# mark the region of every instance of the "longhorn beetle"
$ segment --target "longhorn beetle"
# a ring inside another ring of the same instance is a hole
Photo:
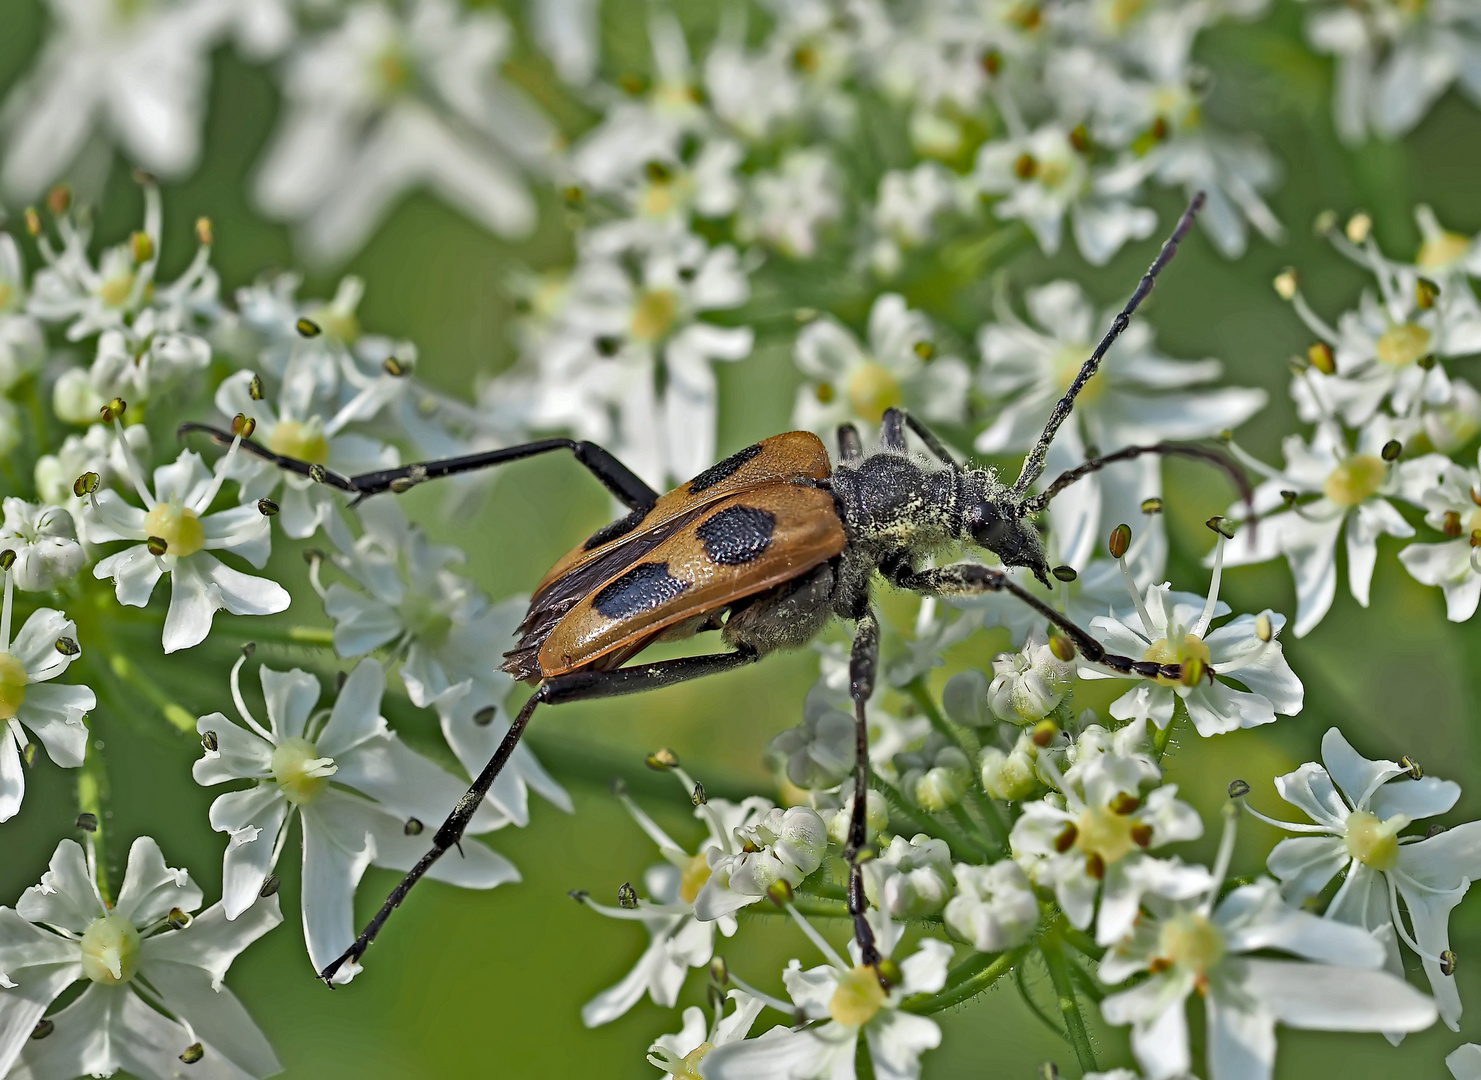
[[[600,529],[557,562],[537,586],[503,670],[535,685],[492,757],[434,836],[431,848],[399,883],[350,948],[319,973],[328,984],[345,962],[358,961],[390,915],[434,862],[456,844],[539,706],[618,696],[669,686],[745,666],[778,649],[804,645],[836,617],[855,624],[849,673],[856,726],[855,792],[849,833],[847,907],[864,963],[878,968],[880,957],[866,918],[862,871],[868,767],[865,705],[875,685],[880,627],[869,598],[875,573],[899,588],[931,596],[1009,592],[1057,627],[1087,660],[1121,674],[1178,681],[1183,668],[1108,653],[1096,639],[1001,570],[970,562],[920,569],[925,558],[950,545],[986,547],[1006,567],[1025,567],[1047,586],[1049,569],[1042,541],[1029,520],[1071,483],[1114,462],[1150,453],[1201,458],[1230,472],[1248,501],[1248,487],[1234,464],[1212,450],[1166,443],[1133,447],[1086,461],[1032,496],[1028,491],[1043,473],[1046,453],[1080,393],[1187,233],[1205,197],[1196,195],[1126,304],[1056,406],[1012,486],[1002,483],[993,469],[959,464],[921,421],[894,407],[884,412],[877,449],[865,452],[855,426],[838,428],[839,461],[833,467],[821,440],[806,431],[781,434],[748,446],[664,495],[654,491],[613,456],[594,443],[558,438],[347,477],[241,438],[240,449],[359,498],[558,450],[568,450],[631,512]],[[626,665],[652,643],[717,629],[729,652]],[[906,431],[914,432],[935,462],[908,453]],[[234,436],[210,426],[187,423],[180,431],[206,431],[223,444]]]

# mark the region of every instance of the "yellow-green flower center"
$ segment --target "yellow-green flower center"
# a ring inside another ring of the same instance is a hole
[[[306,422],[291,420],[282,420],[275,424],[267,440],[268,448],[276,453],[314,464],[323,464],[327,461],[328,446],[321,419],[317,415]]]
[[[870,361],[858,367],[849,377],[847,387],[847,396],[850,407],[854,414],[872,423],[879,423],[886,409],[900,405],[901,391],[898,381],[892,373],[878,363]]]
[[[130,921],[118,915],[109,915],[95,920],[85,930],[80,942],[82,973],[93,982],[107,986],[115,986],[128,982],[138,970],[141,949],[139,933]]]
[[[1469,242],[1466,237],[1449,231],[1441,231],[1436,235],[1428,237],[1421,244],[1416,261],[1419,266],[1427,268],[1443,267],[1463,256],[1469,248]]]
[[[1130,814],[1118,814],[1106,807],[1088,807],[1077,820],[1075,847],[1088,856],[1098,856],[1106,866],[1118,861],[1137,846],[1133,834],[1138,824],[1137,820]]]
[[[1160,932],[1158,956],[1167,964],[1180,966],[1201,976],[1219,964],[1225,953],[1225,944],[1221,933],[1202,916],[1195,914],[1182,914],[1164,923]]]
[[[667,333],[673,324],[677,310],[677,298],[672,291],[663,289],[644,292],[637,301],[631,317],[630,328],[632,335],[637,341],[650,343],[657,341]]]
[[[0,653],[0,720],[8,720],[16,715],[24,701],[27,682],[27,673],[23,664],[12,653]]]
[[[1392,367],[1404,367],[1417,361],[1429,353],[1431,334],[1422,327],[1407,322],[1390,328],[1375,343],[1375,354],[1380,361]]]
[[[1381,822],[1372,812],[1356,811],[1347,817],[1345,843],[1350,854],[1365,865],[1377,871],[1387,871],[1395,865],[1399,851],[1398,831],[1408,824],[1408,818],[1401,814]]]
[[[1151,644],[1145,651],[1142,659],[1149,662],[1182,665],[1190,660],[1197,659],[1207,668],[1211,661],[1211,653],[1200,636],[1187,632],[1179,643],[1166,638],[1161,638]],[[1175,685],[1179,680],[1159,677],[1156,681],[1164,685]]]
[[[9,307],[15,295],[15,291],[11,284],[4,281],[0,281],[0,310],[4,310]]]
[[[399,613],[404,624],[418,642],[431,649],[439,649],[445,645],[453,625],[451,617],[430,599],[421,593],[409,592],[402,602]]]
[[[134,284],[134,273],[130,270],[104,281],[99,288],[98,296],[108,307],[118,307],[124,304],[131,294]]]
[[[360,328],[357,317],[353,310],[344,310],[328,306],[312,309],[308,316],[324,333],[345,343],[354,343],[359,336]]]
[[[167,545],[165,554],[183,557],[196,553],[204,546],[204,535],[202,525],[196,512],[173,499],[165,503],[158,503],[146,514],[145,529],[147,537],[163,539]]]
[[[300,806],[310,804],[321,796],[336,768],[331,759],[320,757],[314,744],[305,738],[295,736],[284,740],[275,748],[270,764],[272,774],[289,802]]]
[[[878,1012],[886,1000],[886,993],[880,983],[878,974],[872,966],[860,965],[841,975],[836,989],[829,1003],[829,1014],[838,1023],[850,1026],[860,1026],[869,1022]]]
[[[687,903],[692,903],[697,897],[700,891],[712,873],[704,853],[693,855],[681,870],[680,887],[680,896]]]
[[[1324,492],[1327,498],[1340,506],[1349,507],[1358,505],[1378,491],[1384,482],[1387,470],[1383,461],[1371,455],[1356,455],[1339,465],[1328,477],[1324,485]]]

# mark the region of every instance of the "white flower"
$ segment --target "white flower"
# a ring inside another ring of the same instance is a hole
[[[1039,916],[1038,902],[1023,870],[1011,860],[1003,860],[988,866],[975,866],[958,863],[955,867],[956,894],[946,903],[943,920],[953,933],[983,952],[999,952],[1014,948],[1028,939],[1037,925]]]
[[[403,745],[379,713],[385,673],[376,660],[364,660],[348,675],[329,714],[314,711],[320,695],[319,680],[298,669],[284,673],[263,667],[260,674],[269,727],[264,729],[247,710],[237,681],[244,658],[232,670],[232,692],[245,728],[218,712],[198,718],[197,728],[208,748],[192,769],[196,781],[205,786],[246,779],[255,784],[217,797],[210,810],[211,827],[230,836],[223,864],[223,909],[231,920],[249,909],[272,871],[295,812],[302,820],[302,920],[307,949],[315,970],[321,970],[354,941],[354,890],[370,865],[406,872],[426,853],[430,844],[422,829],[439,826],[464,793],[465,783]],[[426,876],[468,888],[490,888],[520,877],[512,864],[483,844],[465,840],[460,849],[434,862]],[[467,832],[476,835],[500,827],[508,821],[487,803],[474,815]],[[336,982],[347,982],[361,969],[358,963],[346,963],[335,976]]]
[[[45,340],[39,325],[26,311],[27,293],[24,269],[19,248],[12,236],[4,234],[0,236],[0,392],[8,391],[23,379],[37,371],[45,359],[47,353]]]
[[[238,953],[282,921],[276,896],[258,902],[237,921],[227,921],[220,902],[191,917],[202,901],[201,892],[183,869],[168,868],[154,839],[142,836],[132,843],[122,887],[111,904],[100,895],[94,858],[71,839],[60,842],[39,885],[26,890],[14,909],[0,908],[0,1072],[12,1080],[60,1080],[81,1075],[101,1077],[123,1070],[144,1080],[165,1080],[186,1075],[222,1080],[250,1080],[283,1070],[264,1035],[223,981]],[[45,1037],[32,1036],[47,1010],[74,982],[86,983],[81,995],[47,1018],[51,1026]],[[182,1073],[181,1062],[188,1054],[197,1060]]]
[[[859,1035],[862,1029],[877,1080],[918,1080],[921,1054],[940,1043],[940,1029],[933,1020],[901,1011],[898,1006],[909,995],[938,992],[944,985],[952,947],[944,941],[924,937],[916,953],[898,962],[900,982],[887,989],[881,986],[877,970],[857,962],[850,966],[804,923],[831,963],[804,971],[794,958],[781,976],[794,1005],[767,998],[768,1004],[807,1022],[795,1030],[776,1026],[758,1037],[714,1048],[704,1059],[703,1074],[707,1080],[833,1080],[854,1075]],[[870,914],[880,954],[887,958],[898,944],[903,928]]]
[[[1345,870],[1344,881],[1327,906],[1325,917],[1364,928],[1386,947],[1386,968],[1402,979],[1405,971],[1397,942],[1401,940],[1419,954],[1442,1018],[1455,1031],[1463,1008],[1453,976],[1446,973],[1449,913],[1461,902],[1472,880],[1481,877],[1481,823],[1471,821],[1426,838],[1399,834],[1414,821],[1450,811],[1460,796],[1459,785],[1429,777],[1405,781],[1412,768],[1393,762],[1367,759],[1358,754],[1336,728],[1330,728],[1322,741],[1323,766],[1311,762],[1274,780],[1281,797],[1306,813],[1315,824],[1289,823],[1256,814],[1259,818],[1288,831],[1311,834],[1281,841],[1270,854],[1268,864],[1289,903],[1300,904],[1319,894],[1332,879]],[[1401,896],[1414,932],[1406,926],[1398,902]]]
[[[1446,1057],[1445,1062],[1455,1080],[1481,1080],[1481,1045],[1473,1043],[1466,1043]]]
[[[562,79],[572,85],[584,85],[590,82],[595,73],[600,51],[600,30],[598,14],[598,0],[530,0],[527,9],[531,32],[539,46],[551,60]]]
[[[775,736],[768,747],[769,755],[779,763],[789,782],[803,789],[815,791],[836,789],[852,776],[855,760],[855,722],[846,682],[841,688],[830,684],[826,673],[808,692],[804,700],[802,723]],[[923,740],[931,727],[927,717],[900,720],[881,709],[870,707],[867,712],[870,766],[891,771],[894,756]]]
[[[736,934],[737,920],[730,913],[708,921],[695,915],[695,902],[710,875],[709,854],[735,850],[734,832],[767,811],[770,805],[758,796],[736,803],[714,798],[697,808],[694,815],[707,825],[708,834],[692,855],[679,845],[625,794],[618,794],[623,805],[657,846],[665,861],[649,867],[644,876],[645,898],[637,899],[634,907],[611,907],[593,902],[587,894],[576,894],[583,904],[608,917],[642,922],[650,935],[650,944],[626,978],[599,994],[582,1007],[582,1020],[589,1027],[600,1026],[624,1014],[646,994],[658,1005],[673,1007],[690,968],[704,966],[712,959],[715,929],[728,938]],[[694,790],[692,779],[681,769],[674,770],[687,795]]]
[[[1110,175],[1093,173],[1085,156],[1075,147],[1068,128],[1051,122],[1030,132],[986,143],[978,153],[973,179],[984,193],[1003,196],[992,205],[995,215],[1004,220],[1022,219],[1045,252],[1053,255],[1060,247],[1065,216],[1069,213],[1075,240],[1082,256],[1095,265],[1103,265],[1129,240],[1147,238],[1156,227],[1156,213],[1131,202],[1133,192],[1118,187]]]
[[[546,120],[517,92],[496,77],[510,44],[511,30],[496,11],[465,12],[449,0],[415,0],[404,17],[378,2],[352,7],[339,27],[305,43],[289,59],[284,87],[285,113],[255,184],[256,199],[271,215],[298,222],[305,250],[319,260],[340,259],[359,248],[402,193],[425,185],[498,234],[522,235],[534,225],[535,207],[512,160],[538,161],[551,138]]]
[[[1231,610],[1217,598],[1221,576],[1217,567],[1208,599],[1185,593],[1171,593],[1169,583],[1148,587],[1144,601],[1138,596],[1136,616],[1098,617],[1091,621],[1091,630],[1109,652],[1157,663],[1183,665],[1184,679],[1141,681],[1110,706],[1111,715],[1119,720],[1146,719],[1163,729],[1172,721],[1177,700],[1181,699],[1198,733],[1205,737],[1274,722],[1278,714],[1292,716],[1300,712],[1304,698],[1304,687],[1286,662],[1278,637],[1285,624],[1284,617],[1267,609],[1258,616],[1243,615],[1215,629],[1210,624]],[[1084,664],[1080,673],[1087,678],[1105,677],[1106,673]]]
[[[723,1014],[723,1002],[717,1006],[714,1022],[706,1026],[703,1010],[693,1006],[684,1009],[682,1029],[676,1034],[660,1036],[649,1048],[648,1060],[667,1074],[683,1080],[702,1080],[701,1064],[707,1055],[717,1047],[744,1040],[766,1003],[742,990],[733,989],[726,996],[735,1006],[728,1016]]]
[[[199,155],[200,130],[210,68],[209,53],[221,33],[228,6],[212,0],[171,0],[163,3],[120,6],[110,0],[50,0],[54,29],[34,70],[4,104],[9,131],[3,171],[4,188],[18,199],[32,199],[71,165],[98,125],[107,127],[134,161],[153,173],[179,178],[194,166]]]
[[[1014,653],[1000,653],[992,662],[994,677],[987,690],[989,707],[999,719],[1020,725],[1042,719],[1055,709],[1070,688],[1074,672],[1074,664],[1059,659],[1053,652],[1043,634],[1037,630],[1032,633],[1022,649]]]
[[[311,377],[301,367],[284,378],[277,407],[251,397],[250,389],[255,377],[251,371],[237,371],[221,383],[215,394],[215,407],[227,417],[243,414],[257,422],[253,438],[272,452],[316,464],[346,476],[396,467],[400,458],[394,449],[373,438],[344,431],[346,425],[363,418],[363,393],[326,417]],[[277,523],[288,537],[306,539],[338,508],[340,497],[325,485],[281,469],[274,464],[246,453],[235,456],[229,478],[240,484],[239,498],[243,504],[273,495],[282,484]]]
[[[1214,906],[1222,875],[1216,872],[1212,885],[1202,896],[1175,902],[1149,896],[1150,915],[1143,915],[1131,936],[1106,955],[1097,974],[1107,984],[1118,984],[1140,971],[1151,976],[1132,988],[1108,996],[1101,1004],[1102,1016],[1113,1025],[1132,1024],[1132,1048],[1148,1080],[1169,1080],[1186,1075],[1191,1067],[1185,1002],[1196,989],[1207,1013],[1207,1061],[1210,1080],[1271,1080],[1275,1056],[1275,1025],[1329,1031],[1416,1031],[1430,1026],[1436,1018],[1435,1004],[1403,981],[1381,970],[1384,948],[1364,931],[1286,907],[1273,880],[1239,887]],[[1302,960],[1274,960],[1255,955],[1270,949],[1293,953]]]
[[[503,706],[514,680],[491,660],[513,644],[514,632],[528,605],[522,597],[510,598],[496,605],[451,567],[464,557],[457,547],[430,544],[423,530],[409,523],[399,505],[393,499],[376,499],[356,510],[365,531],[349,548],[333,556],[335,563],[359,588],[336,582],[321,590],[326,614],[335,622],[333,637],[336,653],[349,659],[387,646],[401,658],[400,676],[414,705],[436,710],[446,740],[470,775],[476,775],[492,756],[512,718]],[[528,822],[527,792],[531,788],[568,813],[573,807],[566,792],[551,778],[528,747],[521,744],[488,793],[487,800],[520,827]]]
[[[838,171],[829,155],[818,147],[788,148],[775,169],[758,173],[752,177],[737,227],[740,238],[756,237],[787,256],[799,259],[812,258],[817,254],[820,234],[826,226],[838,220],[843,212]]]
[[[41,501],[67,510],[72,517],[77,537],[85,543],[91,543],[86,527],[91,514],[88,499],[75,494],[74,483],[87,472],[98,472],[101,484],[106,486],[129,475],[130,459],[138,460],[148,456],[149,438],[146,426],[138,423],[125,429],[123,441],[119,440],[114,429],[107,424],[91,425],[82,435],[69,434],[56,454],[41,455],[37,460],[32,474]]]
[[[962,359],[952,356],[933,357],[935,335],[925,314],[909,309],[901,295],[881,294],[870,307],[866,348],[848,329],[828,315],[810,322],[797,337],[794,356],[808,383],[798,390],[792,421],[801,428],[815,431],[831,439],[837,424],[853,419],[874,427],[888,408],[901,405],[924,420],[956,422],[964,418],[970,374]]]
[[[221,486],[230,461],[213,477],[196,453],[184,450],[175,462],[155,469],[153,493],[145,484],[137,462],[129,461],[128,476],[147,510],[131,506],[111,488],[93,496],[86,532],[89,542],[133,541],[137,544],[107,556],[94,565],[94,578],[113,578],[118,602],[130,606],[145,607],[161,575],[171,576],[171,598],[161,641],[167,653],[199,644],[208,636],[215,612],[223,608],[234,614],[261,615],[284,611],[291,601],[288,592],[270,579],[243,574],[222,564],[211,551],[232,552],[260,569],[270,553],[269,523],[254,504],[211,513],[207,512]]]
[[[1138,794],[1142,771],[1139,763],[1107,753],[1099,756],[1078,787],[1062,780],[1062,793],[1026,805],[1009,838],[1015,859],[1037,885],[1053,889],[1066,918],[1081,930],[1096,922],[1096,940],[1110,945],[1131,930],[1146,896],[1158,895],[1182,899],[1199,894],[1210,884],[1206,870],[1152,857],[1145,852],[1169,843],[1201,837],[1202,824],[1193,808],[1177,799],[1177,785],[1158,786],[1143,798]],[[1097,894],[1101,899],[1096,917]]]
[[[829,840],[826,827],[817,812],[808,807],[796,806],[784,810],[774,807],[747,817],[742,824],[732,827],[725,847],[711,847],[705,852],[709,873],[694,901],[695,918],[706,921],[720,918],[767,897],[769,888],[779,880],[795,887],[821,865]]]
[[[1481,527],[1481,506],[1476,503],[1473,493],[1481,494],[1481,472],[1449,463],[1437,479],[1437,484],[1422,493],[1426,523],[1443,532],[1449,539],[1436,543],[1413,543],[1399,552],[1399,560],[1415,579],[1425,584],[1443,588],[1448,620],[1462,622],[1471,618],[1481,600],[1481,568],[1473,536]]]
[[[894,836],[879,854],[864,865],[864,881],[867,898],[872,905],[893,918],[906,919],[934,916],[940,913],[952,891],[952,854],[946,842],[921,833],[908,839],[899,835]]]
[[[87,729],[83,718],[97,704],[93,690],[81,685],[44,685],[61,675],[80,654],[75,624],[61,612],[50,608],[35,609],[12,640],[11,631],[13,613],[12,570],[5,572],[3,607],[0,611],[0,726],[0,823],[13,817],[20,810],[25,788],[24,757],[28,764],[35,750],[26,731],[38,738],[55,764],[65,768],[81,767],[86,753]]]
[[[1135,318],[1108,352],[1096,376],[1082,389],[1070,418],[1051,445],[1046,462],[1046,479],[1080,465],[1088,456],[1161,441],[1199,439],[1236,427],[1260,409],[1268,399],[1262,390],[1210,386],[1219,378],[1223,366],[1216,360],[1182,361],[1158,352],[1149,324]],[[996,322],[983,326],[978,339],[983,359],[978,386],[990,399],[1007,402],[975,442],[977,452],[991,454],[1027,451],[1035,444],[1055,404],[1071,385],[1115,312],[1098,314],[1080,286],[1066,280],[1026,291],[1027,323],[999,298]],[[1062,493],[1049,506],[1061,561],[1082,571],[1117,523],[1138,521],[1142,500],[1162,495],[1160,460],[1150,455],[1088,475]],[[1160,519],[1144,526],[1153,549],[1142,554],[1157,564],[1147,572],[1160,575],[1165,544]]]
[[[1254,492],[1254,507],[1260,516],[1257,529],[1242,528],[1222,550],[1226,566],[1255,564],[1284,554],[1295,580],[1298,604],[1294,633],[1300,638],[1316,627],[1330,608],[1336,589],[1336,546],[1346,527],[1349,589],[1360,605],[1367,607],[1380,534],[1408,538],[1415,532],[1389,500],[1395,496],[1415,503],[1449,462],[1439,455],[1427,455],[1390,466],[1382,458],[1383,447],[1399,436],[1394,421],[1378,414],[1359,433],[1352,451],[1334,424],[1321,423],[1309,444],[1296,434],[1282,441],[1287,465],[1281,473],[1241,453],[1241,459],[1268,478]],[[1288,504],[1285,492],[1292,493],[1296,501]],[[1230,513],[1243,513],[1240,503]]]
[[[25,591],[45,591],[75,576],[86,561],[85,554],[75,537],[74,525],[68,513],[60,507],[28,502],[15,497],[6,497],[3,502],[4,520],[0,527],[0,548],[15,552],[15,561],[11,569],[16,586]]]
[[[1043,779],[1038,772],[1039,750],[1030,731],[1021,731],[1008,751],[991,745],[984,747],[978,758],[978,775],[984,791],[989,797],[1011,802],[1021,800],[1042,789]]]
[[[873,224],[881,236],[870,258],[875,269],[887,276],[898,272],[904,256],[902,250],[921,246],[932,238],[935,219],[946,212],[968,203],[954,174],[935,162],[922,162],[910,171],[891,170],[881,178],[877,198],[873,208]]]

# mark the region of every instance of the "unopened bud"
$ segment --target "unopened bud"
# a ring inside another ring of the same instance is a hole
[[[424,825],[417,817],[409,817],[405,822],[403,826],[403,834],[409,836],[419,836],[424,830]]]
[[[150,236],[142,231],[135,231],[130,238],[130,250],[135,263],[141,264],[148,261],[154,255],[154,243]]]
[[[82,474],[74,481],[73,490],[76,497],[83,497],[96,491],[100,484],[100,477],[98,473],[89,471]]]
[[[213,753],[218,751],[219,747],[219,739],[217,733],[212,730],[208,730],[201,734],[201,743],[205,751]]]
[[[645,762],[649,768],[658,771],[667,771],[678,767],[680,763],[676,754],[668,748],[661,748],[645,756]]]
[[[1372,228],[1372,220],[1368,213],[1360,212],[1356,213],[1348,220],[1345,231],[1347,237],[1353,244],[1361,244],[1370,236]]]
[[[1288,267],[1275,277],[1273,284],[1278,296],[1282,299],[1288,301],[1292,300],[1296,294],[1298,282],[1297,275],[1294,269]]]
[[[85,812],[78,815],[76,822],[76,828],[91,833],[96,832],[98,828],[98,819],[96,815],[90,812]]]
[[[1124,557],[1130,545],[1132,537],[1132,531],[1129,525],[1124,523],[1117,526],[1110,535],[1108,542],[1108,548],[1112,557],[1119,560]]]
[[[271,517],[275,516],[279,513],[280,509],[279,505],[271,499],[265,497],[258,500],[257,505],[260,514],[264,517]]]
[[[1457,959],[1456,955],[1452,950],[1446,949],[1440,953],[1440,969],[1442,974],[1448,977],[1453,975],[1456,969],[1457,963]]]
[[[203,1045],[199,1042],[195,1042],[186,1048],[179,1056],[179,1060],[188,1065],[201,1061],[204,1056],[204,1050]]]
[[[1381,449],[1381,457],[1384,462],[1395,462],[1400,456],[1403,449],[1403,445],[1398,439],[1392,439],[1385,443]]]
[[[784,878],[778,878],[769,885],[767,889],[768,899],[779,908],[783,907],[792,901],[794,893],[791,884]]]
[[[1164,508],[1163,500],[1159,497],[1150,497],[1141,501],[1140,508],[1143,514],[1149,515],[1153,515],[1162,513]]]
[[[161,557],[168,553],[168,542],[163,538],[156,536],[149,536],[146,540],[146,545],[149,553],[157,557]]]
[[[1056,635],[1049,640],[1049,647],[1052,654],[1062,662],[1068,663],[1075,658],[1076,652],[1074,645],[1066,635]]]
[[[74,639],[65,636],[59,638],[54,642],[54,646],[59,653],[65,656],[74,657],[80,654],[80,647]]]
[[[111,423],[123,415],[127,407],[127,403],[119,397],[115,397],[100,409],[100,414],[104,422]]]
[[[1255,634],[1260,641],[1267,643],[1272,640],[1274,632],[1272,620],[1267,613],[1262,613],[1255,619]]]
[[[1037,722],[1031,730],[1031,738],[1034,744],[1041,748],[1045,748],[1052,744],[1058,735],[1060,729],[1053,721],[1046,718]]]
[[[255,419],[247,417],[243,414],[239,413],[233,417],[230,427],[231,433],[244,439],[250,438],[255,429]]]
[[[295,328],[299,335],[305,338],[313,338],[319,336],[322,332],[322,328],[314,321],[305,317],[301,317],[295,323]]]
[[[498,710],[496,705],[488,705],[478,710],[474,713],[472,718],[475,725],[482,727],[488,726],[495,720]]]
[[[1331,348],[1326,342],[1317,342],[1308,347],[1306,357],[1311,366],[1325,375],[1331,375],[1335,373],[1335,359]]]
[[[382,364],[383,370],[389,375],[395,377],[402,377],[409,373],[409,368],[400,359],[393,355],[386,357]]]
[[[166,918],[166,923],[171,929],[178,930],[182,929],[189,925],[192,920],[191,916],[178,907],[171,909]]]
[[[1404,767],[1410,777],[1415,780],[1419,780],[1423,778],[1423,770],[1417,761],[1408,755],[1406,755],[1400,758],[1399,764]]]
[[[209,217],[201,216],[195,221],[195,233],[198,243],[203,246],[211,246],[214,238],[212,221]]]
[[[268,874],[259,890],[259,898],[267,899],[278,892],[281,884],[279,877],[275,874]]]
[[[1227,791],[1228,797],[1232,800],[1243,798],[1248,795],[1251,789],[1249,784],[1245,781],[1241,779],[1235,779],[1230,782],[1227,787]]]
[[[617,900],[619,907],[626,909],[636,909],[639,903],[637,892],[630,882],[624,882],[619,888],[617,894]]]
[[[1076,580],[1078,576],[1077,572],[1072,566],[1066,565],[1060,565],[1052,568],[1051,573],[1053,577],[1062,582],[1072,582]]]
[[[1215,515],[1205,521],[1206,527],[1227,539],[1232,539],[1236,530],[1236,525],[1223,516]]]
[[[691,800],[694,806],[699,807],[707,804],[707,796],[702,783],[696,782],[693,790],[691,794]]]

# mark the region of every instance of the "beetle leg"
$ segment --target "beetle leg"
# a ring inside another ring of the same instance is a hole
[[[957,463],[940,439],[917,418],[900,408],[891,407],[885,411],[881,422],[880,439],[882,445],[888,449],[904,453],[907,448],[905,433],[907,428],[917,436],[935,457],[950,468],[957,468]]]
[[[345,963],[359,961],[390,915],[404,900],[412,888],[445,852],[459,844],[465,830],[495,780],[512,755],[536,707],[625,695],[664,687],[723,672],[754,662],[760,654],[749,650],[723,654],[681,658],[607,671],[583,671],[547,678],[522,706],[496,751],[433,837],[433,847],[407,872],[350,947],[321,971],[318,976],[332,987],[335,974]]]
[[[865,915],[867,908],[860,855],[867,843],[866,816],[869,768],[866,704],[872,694],[877,671],[879,651],[879,624],[873,612],[867,609],[857,622],[850,660],[850,692],[854,708],[856,729],[854,795],[847,847],[844,854],[849,864],[847,909],[852,920],[855,940],[859,948],[862,964],[877,967],[881,958],[877,948],[873,931]]]
[[[839,449],[840,463],[847,465],[857,465],[863,456],[862,444],[856,427],[850,423],[844,423],[837,428],[837,440]]]
[[[482,469],[561,449],[570,449],[577,461],[590,471],[613,496],[633,510],[648,510],[657,500],[658,494],[609,452],[594,443],[563,438],[552,438],[478,453],[404,465],[397,468],[349,476],[345,476],[322,466],[279,454],[250,439],[241,440],[242,450],[287,471],[301,475],[362,498],[387,491],[401,492],[424,481]],[[196,431],[207,433],[220,445],[230,444],[234,436],[210,425],[188,422],[178,426],[177,437]]]
[[[1007,592],[1028,605],[1055,625],[1069,638],[1086,661],[1100,665],[1121,674],[1157,679],[1180,680],[1184,672],[1180,664],[1161,664],[1110,653],[1091,635],[1066,616],[1024,588],[1002,571],[975,563],[958,563],[943,567],[917,571],[900,569],[891,578],[892,583],[904,589],[932,596],[979,595],[989,592]],[[1203,670],[1211,676],[1214,672],[1210,666]]]

